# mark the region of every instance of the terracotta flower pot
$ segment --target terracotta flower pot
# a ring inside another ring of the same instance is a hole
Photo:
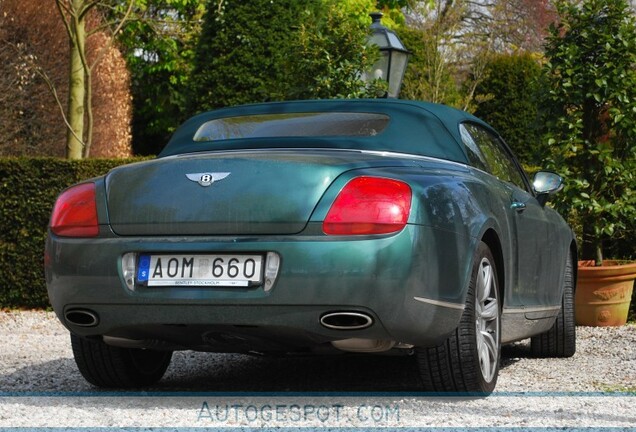
[[[577,285],[575,296],[575,320],[578,325],[593,326],[618,326],[626,324],[636,273],[636,262],[627,264],[615,261],[605,260],[602,266],[596,267],[593,261],[579,261]]]

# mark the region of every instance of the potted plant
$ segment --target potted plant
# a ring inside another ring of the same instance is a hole
[[[636,273],[636,263],[626,263],[606,259],[613,241],[636,240],[633,222],[636,218],[636,67],[636,23],[625,0],[560,0],[556,2],[559,22],[551,27],[546,46],[546,79],[548,86],[548,141],[553,169],[560,171],[567,180],[564,201],[555,204],[577,229],[580,241],[580,256],[575,302],[577,323],[585,325],[621,325],[626,319]],[[600,279],[609,286],[596,287],[591,280]],[[627,255],[633,255],[633,242]]]

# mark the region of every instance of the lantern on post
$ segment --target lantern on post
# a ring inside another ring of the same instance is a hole
[[[402,82],[407,65],[409,52],[402,43],[396,33],[381,24],[381,19],[383,15],[381,12],[375,12],[370,14],[372,19],[371,30],[371,34],[366,44],[378,46],[380,53],[380,57],[363,77],[364,81],[369,82],[375,79],[382,79],[388,82],[388,91],[386,96],[392,98],[397,98],[399,94]]]

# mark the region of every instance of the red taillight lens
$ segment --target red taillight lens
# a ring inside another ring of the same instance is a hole
[[[356,235],[385,234],[399,231],[405,227],[409,217],[412,193],[409,185],[401,181],[391,179],[374,177],[357,177],[347,183],[332,205],[323,224],[323,233],[330,235]]]
[[[67,237],[93,237],[97,236],[99,231],[97,215],[95,187],[95,183],[85,183],[71,188],[65,191],[58,197],[52,214],[50,227],[52,232],[57,235]]]

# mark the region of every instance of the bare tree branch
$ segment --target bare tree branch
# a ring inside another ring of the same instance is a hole
[[[54,84],[47,74],[40,66],[36,64],[32,64],[33,68],[37,75],[41,77],[46,84],[55,100],[56,103],[60,110],[61,115],[64,122],[67,128],[75,137],[78,141],[83,142],[82,138],[76,135],[68,121],[66,115],[64,107],[58,96],[57,91]],[[5,40],[1,40],[2,44],[9,47],[13,49],[17,55],[21,55],[21,51],[15,44]]]
[[[82,20],[86,19],[87,14],[100,3],[100,0],[94,0],[92,1],[87,1],[83,3],[83,7],[78,11],[77,10],[78,18],[78,19]]]
[[[68,131],[80,142],[85,145],[82,137],[78,136],[73,129],[68,121],[63,104],[61,102],[58,95],[54,83],[50,79],[46,73],[39,66],[35,70],[38,75],[42,78],[49,88],[54,98],[62,116],[63,121],[66,126]]]
[[[87,116],[86,137],[83,154],[85,158],[89,156],[92,143],[92,138],[94,121],[92,107],[92,73],[94,69],[101,61],[105,55],[112,47],[115,41],[115,36],[122,28],[127,19],[133,11],[134,0],[129,0],[128,7],[124,15],[121,19],[118,26],[112,31],[107,44],[101,47],[91,64],[88,63],[84,49],[80,50],[80,55],[85,69],[86,89],[86,114]],[[99,1],[94,1],[92,5],[96,5]]]
[[[60,15],[65,28],[68,35],[70,39],[74,42],[75,40],[74,35],[71,29],[70,22],[66,15],[67,13],[70,17],[72,14],[71,10],[63,4],[63,0],[55,0],[55,3]]]

